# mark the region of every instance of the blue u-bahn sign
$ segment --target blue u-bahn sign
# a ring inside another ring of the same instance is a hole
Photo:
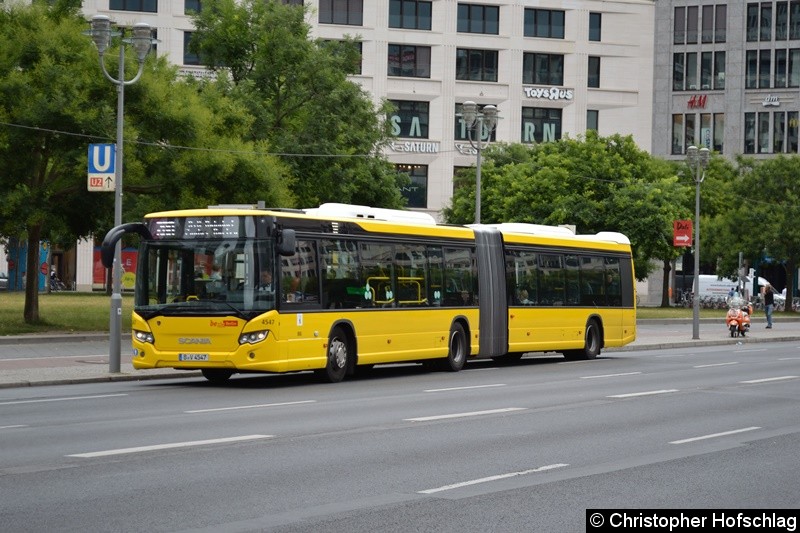
[[[90,144],[88,151],[88,191],[115,191],[115,144]]]

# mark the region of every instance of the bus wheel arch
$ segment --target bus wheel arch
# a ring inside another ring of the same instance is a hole
[[[316,371],[316,373],[323,381],[334,383],[342,381],[346,375],[353,375],[356,363],[356,343],[352,325],[346,322],[339,322],[334,324],[329,333],[326,351],[326,363],[325,367]]]
[[[584,332],[584,347],[576,350],[568,350],[563,352],[565,357],[569,360],[589,360],[594,359],[600,354],[601,350],[604,346],[604,332],[601,318],[595,315],[588,318],[586,324]]]

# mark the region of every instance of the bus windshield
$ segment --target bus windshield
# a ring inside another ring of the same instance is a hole
[[[143,243],[137,269],[134,311],[147,320],[157,315],[172,316],[235,316],[248,320],[275,307],[274,265],[272,241],[252,238],[227,239],[155,240]]]

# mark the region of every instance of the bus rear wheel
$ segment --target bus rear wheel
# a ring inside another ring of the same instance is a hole
[[[584,340],[584,349],[564,351],[564,356],[569,360],[586,360],[595,359],[599,354],[601,350],[601,332],[597,320],[589,320],[586,326]]]
[[[203,376],[210,382],[214,384],[220,384],[226,382],[233,374],[233,372],[229,370],[219,369],[202,369],[201,371]]]
[[[468,354],[468,344],[466,334],[463,326],[459,323],[454,323],[451,328],[449,336],[449,345],[448,356],[440,362],[440,368],[446,371],[457,372],[464,368]]]
[[[327,358],[326,367],[315,372],[321,379],[327,382],[334,383],[341,382],[344,378],[346,374],[350,356],[350,345],[349,340],[344,330],[340,327],[336,327],[331,331],[328,342]]]

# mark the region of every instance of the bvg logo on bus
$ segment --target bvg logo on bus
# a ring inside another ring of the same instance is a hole
[[[234,320],[224,320],[220,321],[216,320],[210,320],[209,325],[211,327],[225,328],[228,327],[238,327],[238,321]]]
[[[212,344],[211,339],[209,338],[194,338],[182,337],[178,339],[178,344]]]

